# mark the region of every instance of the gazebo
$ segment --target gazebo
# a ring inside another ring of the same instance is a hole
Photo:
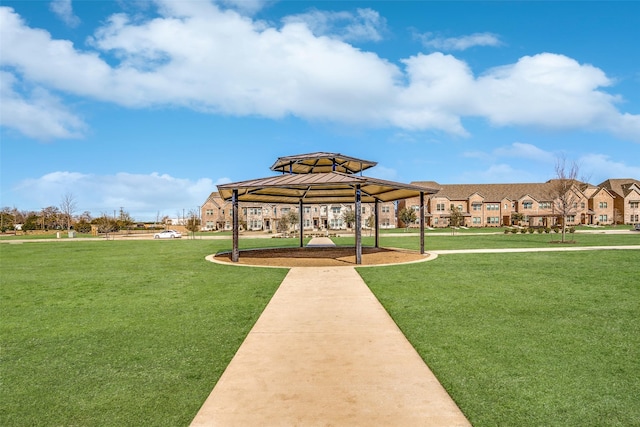
[[[231,259],[234,263],[239,261],[239,211],[238,206],[239,202],[255,202],[285,204],[298,204],[300,215],[300,247],[304,247],[303,206],[307,204],[355,203],[355,246],[356,264],[361,264],[362,251],[361,230],[361,203],[374,203],[375,231],[375,248],[379,247],[379,203],[420,196],[420,253],[424,254],[424,194],[436,194],[437,190],[414,185],[400,183],[363,176],[363,171],[376,165],[378,163],[334,153],[318,152],[277,158],[271,169],[281,174],[269,177],[218,185],[219,194],[225,200],[231,200],[233,209],[233,247]]]

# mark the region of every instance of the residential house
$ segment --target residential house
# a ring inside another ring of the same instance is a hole
[[[558,180],[550,180],[544,183],[482,184],[442,184],[432,181],[413,182],[412,184],[438,189],[437,193],[430,195],[425,201],[425,223],[431,227],[447,227],[450,223],[451,213],[454,206],[463,216],[463,226],[472,227],[492,227],[516,225],[522,225],[534,227],[550,227],[561,224],[563,215],[556,193]],[[577,181],[564,199],[566,206],[565,211],[568,225],[607,223],[612,223],[613,214],[612,195],[609,191],[598,189],[589,192],[593,200],[581,190],[587,185]],[[413,198],[399,202],[399,208],[406,207],[419,208],[419,198]],[[595,203],[597,209],[593,210],[590,203]]]
[[[629,178],[625,179],[609,179],[598,185],[608,190],[614,198],[613,202],[615,222],[626,224],[636,224],[640,223],[640,181],[634,179]]]
[[[239,206],[239,217],[243,229],[250,230],[278,231],[281,219],[292,211],[299,214],[299,206],[292,204],[246,203],[241,202]],[[304,205],[302,215],[303,229],[309,230],[345,229],[354,224],[347,224],[344,220],[344,215],[347,210],[356,208],[354,204],[339,204],[322,204]],[[217,192],[212,192],[201,207],[202,223],[202,230],[206,231],[217,230],[232,230],[232,206],[230,201],[224,201]],[[379,204],[379,228],[396,228],[396,223],[395,203],[391,202]],[[374,204],[362,203],[361,208],[362,228],[368,228],[368,218],[374,215]],[[299,227],[298,223],[293,225],[294,229]]]

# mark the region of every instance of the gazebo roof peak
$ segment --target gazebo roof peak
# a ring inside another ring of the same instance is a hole
[[[340,172],[348,174],[360,173],[364,170],[377,165],[377,162],[365,160],[343,155],[339,153],[320,152],[281,157],[271,166],[271,170],[284,173],[297,174],[302,174],[336,172]]]

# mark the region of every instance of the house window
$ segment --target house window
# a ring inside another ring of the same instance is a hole
[[[636,209],[640,207],[640,202],[638,201],[630,201],[629,204],[631,209]]]
[[[445,204],[443,203],[440,203],[436,204],[436,211],[445,211]]]
[[[290,212],[290,208],[281,208],[281,211],[282,215],[285,215],[289,213]]]
[[[575,215],[567,215],[567,222],[572,223],[576,222],[575,221]]]
[[[606,223],[608,221],[608,217],[605,213],[605,215],[599,215],[599,222],[601,222]]]
[[[472,206],[472,210],[475,211],[481,211],[482,209],[482,204],[480,203],[473,203]]]
[[[524,202],[523,203],[523,209],[532,209],[533,206],[533,202],[531,201],[526,201]]]
[[[304,207],[303,210],[304,208],[304,213],[310,213],[311,209],[310,207]]]
[[[332,207],[331,209],[333,214],[336,215],[340,213],[341,209],[341,207]]]
[[[366,208],[367,207],[363,206],[361,208],[361,213],[364,214],[366,213]]]
[[[585,209],[585,203],[583,202],[581,202],[581,209]]]
[[[418,212],[420,207],[418,206],[420,205],[415,205],[411,206],[411,208],[413,211]]]
[[[209,216],[213,215],[213,209],[207,209],[205,215]]]
[[[487,224],[499,224],[499,217],[487,217]]]
[[[475,225],[481,225],[482,221],[481,222],[481,217],[473,217],[472,219],[472,223]]]
[[[602,209],[607,208],[608,206],[607,202],[599,202],[599,208]]]
[[[381,208],[382,213],[389,213],[390,211],[390,207],[388,206],[382,206],[382,210]]]
[[[539,204],[539,208],[542,209],[550,209],[551,207],[551,202],[540,202]]]
[[[335,218],[330,220],[330,227],[334,229],[338,228],[342,228],[343,224],[343,220],[340,218]]]
[[[630,215],[630,221],[633,222],[638,222],[640,219],[640,215],[637,214],[633,215],[634,214]]]
[[[496,210],[496,211],[500,209],[500,205],[497,203],[490,203],[486,205],[486,209],[489,210]]]

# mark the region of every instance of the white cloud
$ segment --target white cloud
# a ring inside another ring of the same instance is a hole
[[[64,194],[74,194],[79,212],[89,210],[94,216],[118,210],[122,207],[137,220],[153,220],[158,212],[171,216],[183,209],[197,209],[215,189],[216,184],[229,182],[229,178],[220,178],[215,184],[210,178],[202,178],[195,181],[158,173],[144,174],[118,173],[114,175],[100,175],[63,171],[56,171],[37,178],[22,181],[15,190],[21,194],[25,204],[38,209],[45,206],[58,206]]]
[[[14,75],[8,72],[0,71],[0,121],[0,125],[17,130],[23,134],[32,138],[42,140],[47,140],[55,138],[80,138],[83,134],[86,127],[85,123],[76,115],[63,106],[60,100],[41,87],[36,87],[31,90],[30,94],[26,96],[14,89],[18,82]]]
[[[67,93],[136,108],[171,105],[219,114],[278,118],[290,115],[313,121],[328,121],[374,127],[392,127],[413,131],[434,130],[461,136],[469,135],[461,121],[466,117],[482,117],[496,126],[526,126],[545,129],[602,131],[640,143],[640,116],[618,111],[622,98],[605,92],[613,83],[602,70],[562,55],[545,53],[523,57],[515,63],[491,69],[479,76],[474,75],[467,63],[453,56],[440,53],[418,54],[402,60],[398,66],[371,52],[363,51],[343,41],[357,36],[373,39],[379,35],[384,23],[375,11],[364,9],[353,15],[347,14],[339,38],[314,34],[313,27],[335,27],[336,18],[330,14],[319,13],[285,19],[282,28],[276,28],[205,1],[159,1],[158,16],[146,20],[122,14],[112,15],[90,40],[90,50],[79,50],[70,41],[53,39],[46,31],[31,28],[10,8],[0,6],[0,22],[2,46],[1,67],[11,69],[25,81],[54,93]],[[336,12],[341,20],[345,12]]]
[[[502,157],[521,158],[540,162],[553,164],[557,157],[552,153],[541,149],[531,144],[516,142],[509,146],[497,148],[492,152],[494,156]]]
[[[640,161],[637,156],[629,156],[628,161],[637,163],[635,165],[626,163],[621,161],[614,161],[607,155],[594,153],[583,156],[577,161],[581,173],[587,175],[584,177],[594,184],[598,184],[609,178],[629,178],[640,179]]]
[[[314,10],[303,14],[289,16],[283,19],[284,24],[296,24],[303,23],[312,31],[315,36],[327,36],[346,41],[358,42],[363,41],[378,41],[382,40],[382,35],[386,30],[386,21],[377,11],[367,8],[365,9],[357,9],[355,13],[347,12],[331,12],[318,10]]]
[[[417,36],[421,41],[425,47],[447,51],[462,51],[477,46],[500,46],[502,43],[497,35],[484,32],[486,33],[476,33],[469,35],[457,37],[452,37],[448,38],[437,36],[432,33],[425,33]]]
[[[49,7],[58,17],[70,27],[74,28],[78,26],[81,22],[79,18],[74,14],[71,0],[52,0]]]
[[[459,183],[514,183],[514,177],[518,177],[517,182],[532,182],[539,181],[539,177],[526,169],[518,169],[509,164],[503,163],[491,164],[487,169],[481,170],[474,170],[461,173],[458,179]]]

